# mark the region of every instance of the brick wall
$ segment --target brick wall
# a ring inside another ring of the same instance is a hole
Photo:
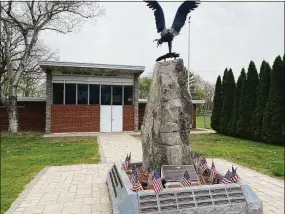
[[[100,132],[100,105],[51,105],[51,132],[55,133],[62,132]]]
[[[141,130],[141,126],[143,122],[144,116],[145,111],[146,103],[139,103],[139,123],[138,121],[139,126],[139,130]]]
[[[45,102],[18,102],[18,111],[19,123],[20,131],[38,131],[43,132],[45,128],[45,116],[46,106]],[[0,123],[1,131],[8,131],[8,114],[6,109],[2,107],[0,109]]]
[[[134,131],[134,106],[132,105],[124,105],[123,108],[123,131]]]

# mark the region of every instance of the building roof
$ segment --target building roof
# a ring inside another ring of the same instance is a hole
[[[204,104],[205,102],[205,100],[192,100],[192,104]],[[147,99],[138,99],[138,102],[141,103],[147,103]]]
[[[74,68],[79,68],[83,71],[88,70],[107,71],[105,72],[112,71],[118,71],[124,73],[128,73],[141,74],[145,70],[145,66],[124,65],[106,64],[87,63],[69,62],[49,61],[39,61],[38,63],[40,67],[44,70],[55,70],[59,68],[65,68],[63,69]]]

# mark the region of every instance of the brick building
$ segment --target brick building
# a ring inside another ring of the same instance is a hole
[[[38,64],[46,73],[46,83],[47,87],[46,96],[46,133],[67,132],[111,132],[134,131],[138,131],[138,78],[145,68],[144,66],[134,66],[84,63],[58,62],[43,61]]]
[[[145,68],[144,66],[135,66],[83,63],[61,62],[41,61],[39,64],[46,74],[46,98],[18,98],[18,105],[20,130],[39,131],[44,131],[48,133],[73,132],[112,132],[135,131],[139,130],[143,120],[146,101],[145,99],[138,99],[138,78]],[[8,116],[6,111],[3,107],[0,109],[1,115],[1,131],[7,130],[8,126]],[[196,128],[196,105],[205,102],[202,100],[193,100],[193,111],[192,128]]]

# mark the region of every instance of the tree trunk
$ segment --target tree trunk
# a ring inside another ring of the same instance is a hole
[[[15,133],[19,131],[18,115],[17,102],[17,86],[9,86],[11,87],[8,99],[8,103],[7,108],[9,120],[9,126],[8,131],[14,133]]]

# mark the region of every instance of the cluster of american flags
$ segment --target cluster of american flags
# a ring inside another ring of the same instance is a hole
[[[194,153],[193,158],[194,163],[197,169],[201,170],[202,174],[208,169],[208,165],[206,160],[205,158],[200,156],[198,153]],[[236,172],[237,168],[235,170],[233,166],[232,167],[232,171],[229,171],[229,169],[221,181],[221,183],[227,184],[232,183],[237,183],[239,180],[239,178]],[[210,171],[210,175],[209,177],[211,181],[214,181],[217,175],[217,171],[214,163],[212,159],[212,165]]]
[[[163,190],[163,186],[159,171],[155,170],[152,173],[150,168],[149,167],[146,171],[143,167],[138,168],[137,170],[134,166],[131,171],[132,171],[131,175],[130,180],[132,184],[132,190],[135,191],[140,191],[144,190],[140,181],[140,174],[144,173],[148,173],[146,174],[151,177],[152,182],[152,186],[155,193],[159,193]],[[239,178],[236,172],[236,169],[232,165],[232,171],[228,170],[222,181],[220,182],[225,184],[234,183],[238,182]],[[199,168],[202,172],[203,174],[208,168],[208,167],[206,159],[202,157],[197,153],[195,153],[193,157],[194,162],[195,166]],[[187,170],[186,170],[181,180],[182,187],[183,186],[191,186],[193,182]],[[122,164],[122,168],[126,171],[130,169],[131,157],[131,152],[130,154],[126,156],[124,163]],[[213,182],[217,175],[217,171],[214,163],[212,159],[212,165],[210,171],[210,175],[209,177]]]

